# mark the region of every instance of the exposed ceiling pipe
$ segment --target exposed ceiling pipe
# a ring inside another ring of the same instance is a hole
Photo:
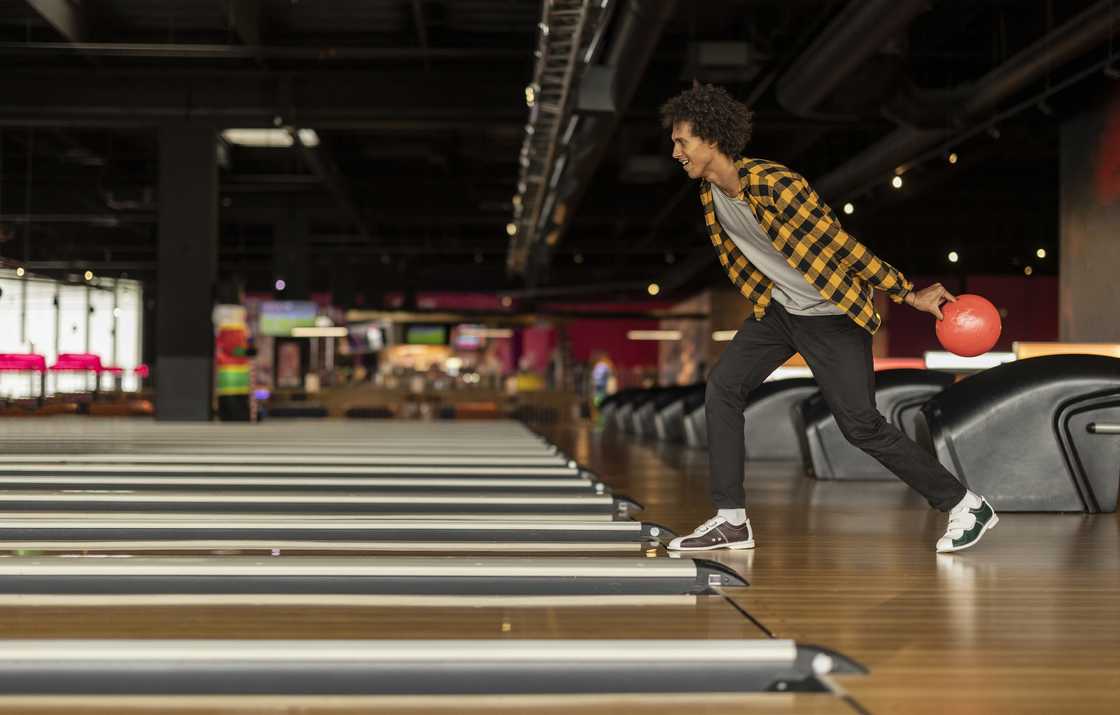
[[[908,27],[915,17],[930,8],[929,0],[852,0],[780,78],[775,88],[776,97],[784,108],[797,115],[807,116],[868,58],[880,51],[889,40]]]
[[[901,127],[841,166],[813,182],[816,190],[827,198],[835,200],[854,190],[889,174],[916,155],[947,139],[969,120],[992,110],[1000,103],[1041,78],[1049,71],[1079,56],[1105,40],[1113,33],[1114,24],[1120,17],[1120,5],[1111,0],[1102,0],[1026,48],[976,82],[947,93],[940,91],[938,95],[946,99],[945,109],[950,121],[948,127],[940,129]]]

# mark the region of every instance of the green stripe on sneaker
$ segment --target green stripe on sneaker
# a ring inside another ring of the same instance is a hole
[[[985,526],[992,517],[994,512],[985,499],[977,510],[970,510],[976,518],[976,522],[973,527],[963,533],[961,537],[954,539],[952,543],[954,547],[960,547],[971,543],[978,539],[983,532]]]

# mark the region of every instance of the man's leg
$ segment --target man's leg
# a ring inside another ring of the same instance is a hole
[[[775,369],[787,360],[794,352],[783,324],[771,311],[760,321],[747,319],[722,354],[708,377],[706,393],[706,414],[710,461],[710,488],[717,515],[699,526],[690,534],[673,539],[667,546],[672,551],[703,551],[719,549],[748,549],[756,546],[749,520],[745,516],[746,497],[743,484],[745,461],[743,413],[749,391],[755,388]]]
[[[966,488],[931,455],[886,421],[875,406],[871,335],[845,316],[806,317],[790,316],[791,328],[796,346],[811,369],[845,437],[854,445],[872,456],[919,493],[935,508],[947,512],[960,502],[967,492]]]
[[[794,350],[775,313],[771,311],[760,321],[748,318],[722,353],[707,379],[705,407],[710,461],[710,490],[716,509],[743,509],[746,503],[744,485],[745,469],[744,418],[743,413],[749,392],[763,382],[766,377],[793,355]]]

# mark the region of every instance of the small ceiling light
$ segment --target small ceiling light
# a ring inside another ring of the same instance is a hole
[[[650,296],[655,296],[659,294],[660,290],[660,286],[656,283],[650,283],[647,287],[647,291]]]
[[[501,299],[501,305],[506,308],[512,307],[512,298],[509,296],[503,296]]]
[[[517,224],[513,222],[507,223],[506,230],[507,234],[511,237],[516,236],[518,229]]]
[[[950,251],[947,256],[950,263],[957,263],[959,260],[959,254],[955,251]]]
[[[665,262],[670,265],[675,263],[676,258],[674,253],[670,252],[666,252],[665,257]]]
[[[88,270],[84,272],[84,278],[86,281],[90,281],[93,279],[94,275],[92,271]]]
[[[526,104],[530,107],[534,106],[536,102],[537,89],[535,85],[531,84],[526,86],[524,91]]]
[[[957,153],[951,152],[948,156],[948,162],[951,164],[956,164],[959,158]]]
[[[515,207],[519,207],[522,206],[522,200],[523,202],[522,195],[518,194],[513,196],[512,202]]]
[[[481,264],[484,260],[483,254],[481,253],[475,253],[474,258],[475,263],[477,264]]]
[[[1024,275],[1029,276],[1033,274],[1033,270],[1032,266],[1029,265],[1024,268]]]
[[[900,189],[902,187],[903,183],[902,177],[896,175],[891,182],[892,187],[896,189]]]
[[[584,261],[584,256],[580,253],[576,253],[573,257],[573,261],[577,264],[582,264]]]
[[[16,268],[16,273],[17,277],[23,277],[25,274],[25,269],[21,266]]]
[[[298,129],[298,136],[300,141],[304,146],[311,147],[316,147],[319,143],[319,138],[316,131],[312,129]]]
[[[855,206],[849,202],[844,204],[843,208],[843,212],[848,215],[854,214]]]
[[[282,279],[277,279],[274,284],[275,290],[279,291],[283,291],[286,287],[286,282]]]
[[[294,145],[294,141],[289,130],[284,128],[233,128],[222,131],[221,136],[227,143],[241,146],[263,148],[288,148]],[[320,141],[316,131],[312,129],[296,129],[300,143],[307,147],[317,147]]]
[[[1041,259],[1045,259],[1047,254],[1046,250],[1043,248],[1039,248],[1036,252],[1036,254],[1037,258]]]
[[[263,148],[287,148],[292,146],[293,142],[291,135],[283,129],[265,129],[249,128],[239,129],[225,129],[220,136],[228,143],[240,146]]]

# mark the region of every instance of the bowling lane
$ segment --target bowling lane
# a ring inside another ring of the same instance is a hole
[[[502,513],[591,513],[612,514],[629,507],[632,503],[604,494],[587,493],[569,496],[522,494],[487,494],[452,492],[434,492],[415,494],[389,493],[255,492],[190,492],[162,491],[142,492],[6,490],[0,493],[0,509],[18,512],[22,510],[87,512],[98,511],[183,511],[283,513],[300,514],[316,511],[343,514],[400,513],[419,511],[435,514],[455,514],[477,512]]]
[[[76,513],[0,514],[0,554],[18,555],[32,552],[59,554],[114,553],[211,554],[289,554],[362,552],[427,553],[469,553],[524,552],[529,553],[640,552],[674,536],[660,525],[631,521],[592,520],[584,518],[538,519],[523,515],[484,518],[424,519],[340,516],[336,519],[299,515],[280,518],[257,514],[233,514],[226,520],[209,515],[162,513]]]
[[[279,595],[275,594],[215,595],[44,595],[13,596],[0,594],[0,630],[6,638],[232,638],[237,639],[490,638],[531,639],[542,638],[587,639],[606,638],[713,639],[766,638],[765,634],[720,596],[660,595],[591,596],[479,596]]]

